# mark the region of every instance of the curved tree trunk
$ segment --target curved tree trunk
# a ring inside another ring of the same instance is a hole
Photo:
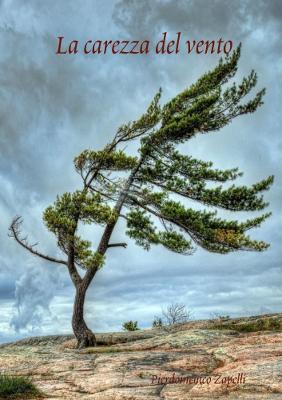
[[[88,327],[84,319],[84,306],[85,296],[87,288],[83,285],[79,285],[76,290],[76,294],[74,304],[72,322],[72,326],[74,334],[77,340],[77,347],[82,348],[96,346],[96,338],[94,334]]]
[[[69,256],[69,260],[68,267],[73,281],[76,288],[76,293],[73,312],[72,325],[74,334],[78,342],[77,344],[78,348],[90,347],[91,346],[96,346],[96,339],[94,334],[87,326],[84,320],[83,313],[84,315],[84,304],[86,291],[93,279],[100,265],[93,265],[93,267],[88,269],[82,281],[78,275],[78,277],[73,275],[73,270],[76,272],[74,265],[74,243],[72,243],[72,250]],[[138,165],[133,169],[123,190],[113,210],[119,215],[131,184],[133,181],[135,175],[142,164],[144,158],[144,154],[140,159]],[[99,244],[97,252],[103,256],[106,252],[109,245],[109,241],[117,221],[116,220],[107,224]],[[92,177],[88,185],[89,186],[94,178]]]

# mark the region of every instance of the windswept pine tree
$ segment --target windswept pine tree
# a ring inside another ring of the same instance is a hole
[[[65,193],[57,197],[55,202],[45,210],[43,218],[48,229],[55,235],[58,247],[65,256],[61,259],[48,256],[40,252],[21,235],[21,217],[14,218],[10,228],[11,236],[23,247],[31,253],[48,261],[65,265],[76,290],[72,322],[73,330],[78,342],[78,347],[95,346],[95,336],[86,324],[84,317],[84,303],[87,289],[98,271],[105,263],[107,250],[120,246],[126,247],[126,243],[115,243],[110,240],[119,219],[124,219],[127,226],[126,235],[147,251],[154,245],[161,245],[174,252],[187,255],[192,254],[198,245],[210,252],[223,254],[241,250],[262,251],[268,248],[268,244],[263,241],[252,240],[247,233],[251,228],[258,227],[271,213],[265,213],[258,217],[241,222],[219,218],[214,208],[219,208],[237,212],[262,210],[267,206],[261,192],[268,190],[273,181],[273,175],[251,186],[221,185],[242,175],[237,168],[224,170],[215,169],[211,162],[202,161],[181,153],[177,147],[197,135],[217,131],[227,125],[238,116],[254,112],[261,105],[265,90],[258,91],[251,100],[243,102],[245,97],[257,83],[257,74],[253,71],[238,84],[226,85],[235,75],[240,54],[240,47],[227,58],[189,87],[163,106],[160,105],[161,90],[156,94],[146,112],[137,120],[121,126],[110,143],[102,150],[85,150],[73,160],[75,169],[81,178],[81,188],[72,193]],[[93,244],[78,235],[79,224],[98,224],[104,227],[101,238]],[[120,148],[133,140],[139,140],[139,149],[136,155],[129,155]],[[187,206],[187,198],[206,206],[204,210],[196,210]]]

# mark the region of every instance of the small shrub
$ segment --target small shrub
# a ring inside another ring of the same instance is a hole
[[[228,315],[220,315],[219,318],[221,320],[230,320],[230,316]]]
[[[23,399],[27,396],[36,396],[40,395],[40,391],[36,387],[31,381],[30,378],[17,376],[0,375],[0,398],[5,399],[14,398]]]
[[[230,320],[230,315],[222,315],[218,313],[215,312],[211,314],[212,319],[215,320],[221,321]]]
[[[130,331],[134,331],[139,330],[138,326],[138,322],[136,321],[129,320],[131,321],[124,322],[122,325],[123,330]]]
[[[163,327],[164,324],[162,318],[160,317],[155,317],[153,321],[152,326],[154,328],[159,328]]]

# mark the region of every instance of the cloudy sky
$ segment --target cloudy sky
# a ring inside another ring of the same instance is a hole
[[[253,115],[241,117],[220,132],[194,138],[184,147],[187,153],[205,160],[212,160],[217,168],[239,167],[245,173],[238,183],[250,183],[274,173],[276,182],[266,196],[274,215],[252,235],[270,242],[272,247],[265,253],[236,253],[222,256],[208,253],[200,249],[191,257],[176,255],[156,246],[148,253],[130,242],[127,250],[114,248],[108,253],[106,266],[99,272],[88,292],[85,316],[94,331],[120,330],[122,322],[131,319],[138,320],[140,327],[149,327],[154,316],[160,314],[162,308],[173,302],[185,303],[195,318],[209,318],[212,313],[228,314],[233,316],[282,311],[281,290],[281,221],[281,177],[282,19],[282,4],[280,0],[257,1],[187,0],[140,1],[136,0],[105,1],[101,0],[28,0],[0,0],[0,92],[1,151],[0,166],[0,213],[1,217],[0,246],[0,342],[31,335],[71,332],[71,316],[74,291],[64,268],[33,258],[6,235],[13,215],[23,215],[25,229],[31,240],[39,241],[41,250],[57,255],[55,239],[46,230],[42,222],[42,212],[59,194],[79,188],[79,180],[73,169],[72,158],[85,148],[99,148],[108,142],[119,126],[141,114],[159,87],[163,88],[163,103],[218,63],[219,55],[188,55],[183,51],[176,55],[95,55],[55,56],[56,36],[64,36],[66,40],[149,39],[153,44],[166,30],[171,38],[180,30],[185,40],[217,39],[232,40],[235,46],[242,42],[242,52],[237,79],[247,74],[254,68],[259,75],[258,88],[266,87],[265,104]],[[123,238],[123,224],[115,232],[116,238]]]

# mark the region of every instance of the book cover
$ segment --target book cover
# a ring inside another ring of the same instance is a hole
[[[277,0],[178,0],[40,1],[1,0],[0,4],[1,48],[1,147],[0,176],[1,180],[0,399],[93,399],[97,400],[271,399],[282,398],[281,365],[281,228],[281,41],[282,3]]]

